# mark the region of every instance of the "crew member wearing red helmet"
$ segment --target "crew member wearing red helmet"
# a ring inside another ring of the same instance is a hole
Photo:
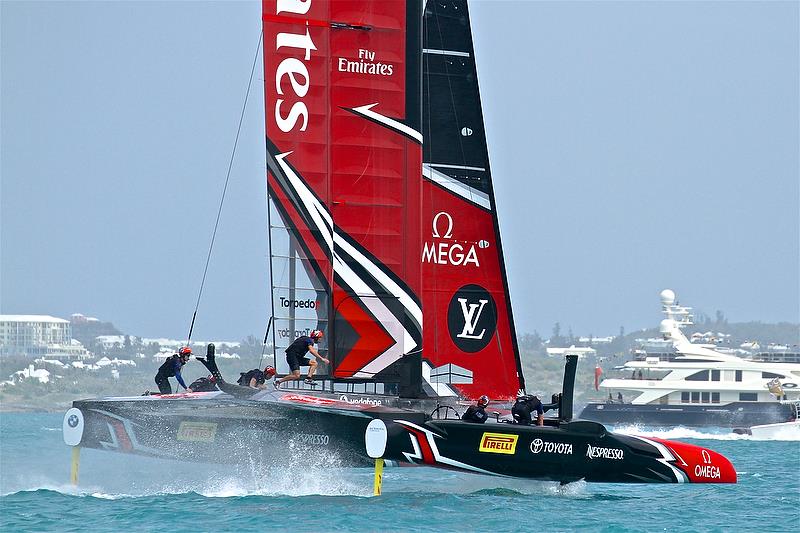
[[[300,379],[300,366],[308,366],[309,370],[305,382],[313,386],[314,382],[312,379],[317,367],[317,358],[327,363],[331,362],[321,355],[314,346],[323,336],[323,332],[319,330],[312,330],[308,336],[302,336],[297,339],[285,349],[286,355],[286,360],[289,366],[291,373],[282,378],[274,380],[274,385],[277,389],[282,382]],[[316,359],[310,359],[305,355],[310,352]]]
[[[216,384],[216,379],[212,374],[207,376],[199,378],[189,385],[190,391],[195,392],[210,392],[219,390]]]
[[[475,405],[470,406],[461,418],[465,421],[475,423],[483,423],[487,420],[488,416],[485,411],[485,409],[489,403],[489,397],[483,394],[477,401]]]
[[[254,369],[247,372],[241,373],[238,382],[239,385],[248,386],[252,388],[263,389],[266,387],[265,382],[275,376],[276,372],[275,368],[271,366],[266,366],[263,371],[259,369]]]
[[[184,381],[181,375],[182,367],[188,362],[192,352],[190,348],[186,346],[180,348],[178,352],[167,359],[159,368],[154,381],[158,385],[160,394],[172,394],[171,386],[168,377],[175,377],[178,382],[185,390],[189,390]]]

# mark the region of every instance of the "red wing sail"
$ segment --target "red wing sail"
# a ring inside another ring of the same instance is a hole
[[[423,244],[422,248],[424,331],[423,355],[425,359],[423,375],[438,395],[459,393],[472,399],[484,394],[496,399],[513,397],[524,385],[514,327],[493,193],[468,12],[466,0],[452,0],[445,3],[428,1],[424,15],[423,92],[424,177],[423,194]]]
[[[332,362],[329,374],[338,377],[370,378],[384,372],[405,355],[422,349],[421,270],[418,257],[409,251],[421,248],[421,191],[420,76],[421,16],[419,2],[400,0],[264,0],[263,5],[265,87],[271,265],[275,355],[279,371],[287,372],[282,351],[298,336],[318,327],[326,333],[321,349],[327,349]]]

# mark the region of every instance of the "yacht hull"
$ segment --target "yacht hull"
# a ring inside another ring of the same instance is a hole
[[[627,424],[652,426],[723,427],[749,427],[754,425],[784,422],[790,419],[791,411],[789,407],[779,403],[736,402],[724,405],[713,404],[697,405],[644,405],[609,403],[589,403],[581,413],[580,418],[606,424],[623,425]]]
[[[363,435],[367,424],[375,418],[395,418],[400,415],[422,422],[425,415],[405,412],[401,409],[364,403],[351,404],[332,395],[311,395],[300,392],[265,392],[248,399],[237,399],[222,393],[198,393],[136,398],[111,398],[75,401],[64,418],[64,435],[66,444],[102,450],[178,460],[217,463],[236,463],[249,460],[270,463],[280,463],[311,454],[325,455],[329,463],[338,466],[364,466],[369,464],[361,437],[354,440],[353,435]]]
[[[666,440],[614,434],[598,423],[581,420],[542,426],[529,426],[500,423],[475,424],[454,420],[430,421],[422,425],[396,420],[386,426],[386,446],[384,458],[441,468],[493,475],[556,481],[567,483],[577,481],[627,483],[736,483],[736,473],[731,463],[723,456],[705,448]],[[370,429],[379,434],[375,427],[381,423],[373,423]]]
[[[222,463],[250,462],[265,465],[293,465],[299,460],[339,467],[368,466],[371,461],[369,433],[376,423],[384,429],[385,442],[379,458],[406,463],[500,476],[568,482],[577,481],[633,483],[735,483],[736,473],[730,462],[715,452],[686,444],[610,433],[600,423],[578,420],[568,422],[549,418],[546,426],[525,426],[496,421],[476,425],[456,419],[431,419],[427,412],[438,405],[430,400],[379,399],[367,396],[275,391],[260,393],[249,399],[239,399],[223,393],[193,393],[161,397],[117,398],[76,401],[64,417],[64,439],[68,445],[177,460]]]

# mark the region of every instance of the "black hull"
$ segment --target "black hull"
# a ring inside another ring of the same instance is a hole
[[[297,457],[334,466],[365,466],[377,458],[492,475],[569,482],[582,479],[594,482],[719,483],[736,482],[736,471],[726,458],[710,450],[677,442],[609,433],[601,423],[572,419],[572,384],[577,359],[571,356],[566,367],[564,393],[558,400],[559,417],[548,419],[545,426],[528,426],[492,421],[479,425],[445,417],[460,408],[453,399],[415,399],[303,390],[260,391],[223,387],[226,392],[199,393],[76,401],[64,417],[64,440],[67,445],[181,460],[223,463],[296,464]]]
[[[580,418],[607,424],[622,425],[626,424],[654,426],[721,427],[748,427],[756,425],[785,422],[790,419],[791,413],[790,406],[777,403],[737,402],[725,405],[712,404],[700,405],[644,405],[605,403],[590,403],[582,411]]]
[[[400,411],[404,417],[422,423],[425,417],[422,413],[408,413],[391,408],[344,404],[334,399],[342,395],[313,397],[302,394],[268,393],[259,395],[260,399],[236,399],[216,392],[210,399],[196,394],[189,398],[165,398],[105,399],[74,401],[73,408],[79,410],[82,421],[81,447],[177,460],[218,463],[238,463],[244,460],[273,463],[279,463],[299,456],[319,454],[338,466],[368,466],[372,461],[365,455],[363,437],[367,424],[375,418],[395,418]],[[332,402],[335,408],[308,402],[282,401],[282,397],[315,399],[319,402]],[[65,432],[69,416],[74,411],[70,409],[65,420]]]
[[[65,441],[69,438],[67,427],[79,419],[80,447],[188,461],[274,465],[295,463],[298,458],[332,466],[369,466],[372,462],[364,442],[370,427],[376,423],[385,428],[386,442],[381,457],[394,461],[493,475],[564,482],[583,480],[594,482],[643,483],[735,482],[736,475],[730,462],[719,454],[692,445],[610,433],[599,423],[581,420],[567,422],[549,419],[543,427],[491,422],[476,425],[456,419],[430,420],[422,409],[430,406],[422,402],[413,409],[345,403],[330,397],[295,394],[270,393],[255,400],[240,400],[227,397],[168,399],[114,399],[77,401],[65,417]]]
[[[705,483],[736,482],[736,474],[730,462],[719,454],[693,445],[610,433],[601,424],[582,420],[542,426],[527,426],[499,423],[474,424],[453,420],[429,421],[421,426],[398,421],[388,425],[385,457],[394,460],[494,475],[555,481],[565,483],[583,480],[591,482],[638,483]]]

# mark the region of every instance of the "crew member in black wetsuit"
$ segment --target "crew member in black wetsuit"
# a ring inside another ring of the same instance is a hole
[[[189,385],[189,389],[193,392],[208,392],[215,391],[219,390],[216,385],[216,378],[212,375],[207,375],[209,376],[199,378]]]
[[[536,396],[528,395],[519,395],[515,403],[512,407],[512,413],[515,423],[519,424],[528,425],[532,425],[532,413],[536,411],[536,425],[540,426],[544,426],[544,409],[541,401]]]
[[[483,394],[478,400],[476,404],[469,407],[466,412],[462,415],[461,419],[468,422],[477,423],[483,423],[487,420],[488,416],[485,411],[485,409],[489,403],[489,397]]]
[[[312,330],[308,336],[302,336],[297,339],[285,350],[286,354],[286,360],[289,366],[291,373],[273,382],[276,389],[282,382],[300,379],[300,366],[308,366],[309,369],[305,383],[312,385],[314,384],[312,378],[316,370],[317,364],[316,358],[328,363],[331,361],[321,356],[314,346],[323,336],[322,330]],[[311,353],[315,359],[310,359],[304,355]]]
[[[172,392],[168,377],[175,377],[178,382],[185,390],[189,390],[184,381],[181,375],[181,368],[188,362],[192,352],[189,347],[181,347],[178,352],[167,359],[159,368],[154,381],[158,385],[160,394],[171,394]]]
[[[266,388],[265,382],[276,374],[275,368],[271,366],[266,366],[263,371],[259,369],[254,369],[241,374],[237,384],[244,386],[248,386],[252,388],[262,389]]]

